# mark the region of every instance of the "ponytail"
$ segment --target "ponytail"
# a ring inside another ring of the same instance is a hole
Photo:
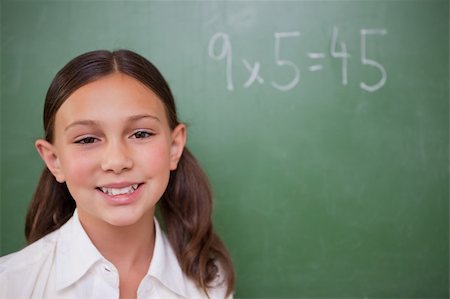
[[[45,168],[41,175],[40,179],[31,202],[26,216],[25,231],[26,241],[30,244],[61,227],[72,215],[75,209],[75,203],[68,190],[66,184],[57,182],[55,178],[49,170]]]
[[[196,281],[203,290],[213,287],[220,270],[223,271],[227,288],[227,297],[234,288],[234,274],[231,259],[222,241],[214,232],[211,218],[212,212],[212,192],[207,177],[194,157],[186,147],[178,164],[177,170],[172,172],[168,186],[160,201],[160,209],[166,226],[167,234],[184,273]]]

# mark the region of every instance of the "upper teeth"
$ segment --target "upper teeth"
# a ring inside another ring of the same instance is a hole
[[[106,194],[115,196],[114,195],[126,194],[131,193],[138,188],[138,184],[135,184],[130,186],[122,188],[109,188],[103,187],[99,188]]]

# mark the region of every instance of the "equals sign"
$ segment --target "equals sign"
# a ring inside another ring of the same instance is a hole
[[[308,53],[308,57],[312,59],[321,59],[325,58],[325,54],[323,53]],[[309,70],[313,72],[316,71],[322,70],[323,69],[323,65],[321,64],[317,64],[315,65],[309,66]]]

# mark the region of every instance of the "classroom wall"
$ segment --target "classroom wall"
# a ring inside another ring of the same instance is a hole
[[[215,194],[214,224],[230,250],[237,272],[237,298],[449,298],[449,1],[290,1],[10,1],[1,1],[1,155],[0,242],[1,255],[20,249],[24,244],[24,216],[43,164],[33,147],[34,140],[42,136],[41,114],[46,90],[56,72],[70,59],[88,50],[127,48],[137,51],[155,63],[166,77],[174,92],[182,120],[189,124],[189,146],[209,175]]]

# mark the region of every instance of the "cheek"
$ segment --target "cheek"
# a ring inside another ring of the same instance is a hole
[[[165,143],[162,142],[157,145],[155,144],[151,146],[139,149],[136,153],[136,157],[135,162],[138,165],[145,165],[146,170],[153,172],[165,171],[169,172],[170,160],[170,151],[169,146]]]
[[[92,177],[93,172],[97,164],[96,158],[90,154],[83,152],[71,152],[64,156],[61,161],[61,165],[67,182],[80,183]]]

